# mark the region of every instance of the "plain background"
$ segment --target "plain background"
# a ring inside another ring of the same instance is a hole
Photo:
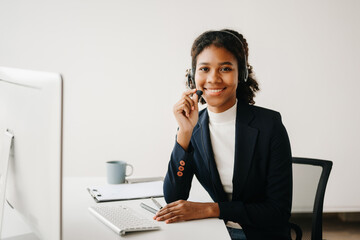
[[[360,211],[360,193],[357,186],[360,182],[359,126],[360,120],[359,72],[360,60],[360,2],[356,0],[309,0],[239,1],[235,0],[213,1],[136,0],[132,1],[116,0],[58,0],[54,1],[40,0],[0,0],[0,66],[14,67],[63,73],[64,79],[64,176],[106,176],[105,162],[111,160],[124,160],[134,165],[134,176],[164,176],[171,151],[174,144],[177,125],[171,109],[184,90],[184,79],[185,69],[190,68],[190,48],[194,39],[204,31],[231,28],[243,33],[248,41],[250,50],[249,62],[254,68],[261,90],[255,99],[256,105],[280,111],[289,134],[294,156],[328,159],[334,163],[325,198],[325,211]]]

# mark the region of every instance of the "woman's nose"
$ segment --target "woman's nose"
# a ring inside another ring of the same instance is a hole
[[[207,77],[207,82],[212,83],[214,83],[221,82],[221,78],[218,72],[216,71],[213,71],[209,72],[209,73]]]

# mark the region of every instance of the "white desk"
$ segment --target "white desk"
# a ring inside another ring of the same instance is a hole
[[[80,239],[87,240],[135,239],[154,239],[158,240],[167,239],[175,240],[194,239],[230,239],[225,225],[222,220],[215,218],[189,221],[170,224],[166,224],[163,222],[158,222],[162,229],[154,231],[130,233],[123,236],[118,235],[92,215],[88,210],[89,206],[99,204],[94,201],[86,190],[87,187],[93,185],[106,184],[105,178],[64,178],[63,183],[63,240],[76,240]],[[144,202],[150,206],[154,206],[150,199],[143,199],[141,200],[136,200],[116,202],[100,203],[101,204],[123,204],[128,206],[148,217],[152,220],[153,214],[140,207],[140,202]],[[191,198],[195,201],[198,195],[203,201],[207,201],[206,196],[202,191],[196,191],[197,195]],[[161,204],[165,205],[164,198],[157,198]],[[195,184],[194,188],[200,187]],[[5,221],[6,216],[3,217]]]

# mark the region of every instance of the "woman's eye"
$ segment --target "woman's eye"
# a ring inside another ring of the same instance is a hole
[[[198,70],[206,72],[210,69],[208,67],[203,67]]]
[[[228,72],[232,70],[230,67],[223,67],[222,69],[221,67],[221,72]]]

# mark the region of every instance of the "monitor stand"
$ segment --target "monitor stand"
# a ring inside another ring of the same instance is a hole
[[[5,199],[6,193],[6,184],[8,169],[9,162],[11,150],[11,148],[13,144],[14,135],[7,130],[2,134],[2,135],[0,139],[3,139],[3,143],[0,149],[1,150],[0,161],[0,237],[1,235],[2,229],[2,225],[4,210]]]

